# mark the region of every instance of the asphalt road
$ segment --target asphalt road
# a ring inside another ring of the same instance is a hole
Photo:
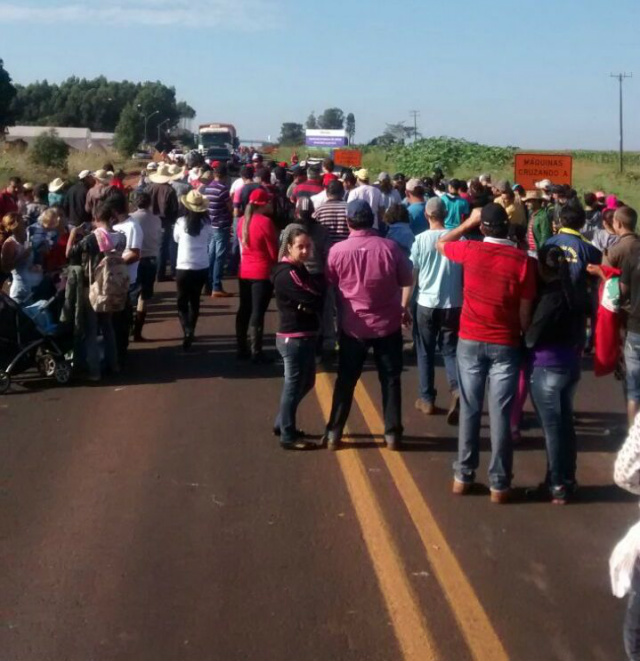
[[[404,381],[404,412],[408,449],[399,455],[381,447],[378,382],[370,364],[363,378],[349,424],[350,445],[339,452],[282,452],[270,432],[281,386],[280,366],[254,367],[236,363],[233,334],[237,298],[205,303],[193,352],[182,353],[171,283],[164,286],[144,331],[155,342],[133,346],[125,375],[94,387],[61,387],[40,378],[28,378],[0,400],[0,660],[5,661],[178,661],[317,661],[330,660],[411,661],[610,661],[623,658],[621,630],[624,603],[610,596],[607,560],[613,547],[639,515],[636,500],[612,486],[612,465],[624,424],[621,388],[611,378],[597,381],[587,367],[578,395],[580,501],[565,507],[521,501],[507,506],[490,505],[488,492],[457,499],[450,492],[456,437],[442,417],[426,418],[413,408],[417,387],[416,367],[408,365]],[[537,485],[546,468],[540,432],[533,423],[515,457],[515,487]],[[330,401],[332,373],[319,375],[316,391],[302,406],[299,425],[319,438]],[[479,479],[486,483],[486,446]]]

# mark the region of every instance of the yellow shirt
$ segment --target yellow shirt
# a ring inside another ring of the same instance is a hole
[[[507,213],[510,223],[526,226],[527,220],[526,211],[523,203],[520,197],[516,193],[513,203],[506,205],[501,195],[495,198],[495,203],[504,207]]]

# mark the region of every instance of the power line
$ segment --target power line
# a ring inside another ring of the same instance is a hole
[[[633,73],[621,73],[615,74],[611,73],[610,77],[618,79],[619,83],[619,119],[620,125],[619,148],[620,153],[619,156],[619,165],[620,173],[623,173],[623,153],[624,149],[623,136],[623,83],[624,79],[633,77]]]
[[[412,110],[408,112],[412,117],[414,121],[414,140],[417,141],[418,134],[417,125],[417,119],[420,114],[420,111],[416,110]]]

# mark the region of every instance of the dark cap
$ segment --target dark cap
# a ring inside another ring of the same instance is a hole
[[[481,213],[481,224],[486,227],[498,228],[508,225],[509,221],[506,210],[500,205],[494,203],[490,203],[483,207]]]
[[[364,200],[360,199],[355,199],[348,203],[347,208],[347,214],[348,218],[354,218],[356,214],[361,213],[370,213],[373,217],[373,213],[370,204]]]
[[[402,173],[395,173],[392,178],[394,182],[395,181],[397,182],[400,181],[405,181],[406,178],[404,174]]]

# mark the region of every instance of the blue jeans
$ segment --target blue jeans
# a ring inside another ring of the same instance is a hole
[[[458,390],[456,355],[461,308],[440,309],[436,308],[429,308],[418,305],[415,325],[417,329],[416,344],[419,378],[420,399],[434,403],[438,392],[435,388],[435,359],[436,347],[439,346],[444,359],[446,373],[451,393]]]
[[[296,412],[301,401],[314,387],[316,374],[315,351],[317,339],[315,336],[300,338],[287,338],[277,336],[276,341],[276,347],[284,362],[284,381],[279,410],[274,426],[281,429],[281,444],[289,444],[296,441]]]
[[[626,397],[628,401],[640,402],[640,334],[629,331],[625,340],[624,355],[626,371]]]
[[[98,332],[102,332],[105,365],[113,372],[119,371],[118,352],[112,317],[112,313],[96,313],[87,301],[86,308],[85,350],[87,363],[90,375],[94,379],[99,379],[101,375],[101,368],[100,351],[98,341]]]
[[[351,409],[355,388],[360,378],[369,348],[372,347],[382,393],[382,405],[385,428],[385,436],[401,440],[403,432],[402,414],[401,378],[403,365],[402,334],[400,330],[392,334],[380,338],[362,339],[353,338],[342,331],[340,336],[339,345],[338,372],[334,390],[331,413],[326,428],[327,436],[340,440]]]
[[[209,263],[208,284],[212,291],[223,291],[222,278],[230,242],[230,234],[231,230],[228,226],[227,228],[214,228],[208,247],[209,257]]]
[[[573,419],[573,400],[580,377],[579,363],[565,367],[534,367],[530,380],[530,387],[531,396],[545,435],[548,464],[547,481],[554,496],[561,497],[566,496],[566,486],[573,487],[575,483],[577,453],[576,436]]]
[[[240,246],[237,231],[239,221],[239,217],[235,217],[232,226],[229,251],[229,256],[227,262],[227,271],[229,275],[237,275],[239,267],[240,257]]]
[[[513,451],[511,439],[510,421],[511,409],[517,391],[521,358],[520,349],[516,347],[459,339],[457,353],[460,407],[458,460],[454,464],[456,481],[473,483],[479,463],[479,448],[480,426],[487,378],[489,382],[489,407],[491,446],[492,450],[489,468],[490,488],[498,491],[510,488],[512,476]]]
[[[627,608],[624,623],[624,647],[629,661],[640,661],[640,571],[636,565],[629,595]]]

